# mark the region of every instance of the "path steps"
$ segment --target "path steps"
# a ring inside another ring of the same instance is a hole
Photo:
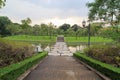
[[[64,42],[64,36],[60,35],[62,36],[58,36],[57,38],[57,42]]]

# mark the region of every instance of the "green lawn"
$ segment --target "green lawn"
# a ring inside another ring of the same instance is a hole
[[[22,35],[18,35],[14,36],[11,36],[3,38],[5,39],[19,41],[30,41],[37,42],[35,41],[42,42],[49,42],[47,43],[52,42],[56,42],[56,37],[52,37],[52,38],[51,40],[49,36],[36,36]],[[76,37],[65,37],[65,42],[88,42],[88,37],[78,37],[76,40]],[[105,38],[100,37],[91,37],[91,42],[111,42],[114,40]]]
[[[88,42],[88,37],[78,37],[76,40],[76,37],[65,37],[65,42]],[[91,37],[90,42],[112,42],[114,40],[105,38],[100,37]]]
[[[30,41],[37,42],[35,41],[44,42],[55,42],[56,41],[56,37],[54,37],[52,36],[51,40],[49,36],[36,36],[22,35],[17,35],[15,36],[4,37],[4,39],[12,40],[19,41]]]

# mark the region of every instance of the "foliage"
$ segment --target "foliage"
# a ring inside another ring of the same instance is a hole
[[[65,32],[64,33],[65,36],[74,36],[75,34],[74,30],[71,28],[70,28]],[[72,35],[70,35],[70,34],[71,34]]]
[[[40,34],[39,35],[43,36],[47,35],[48,36],[49,35],[49,31],[48,26],[47,24],[43,24],[43,23],[39,26]]]
[[[11,41],[3,39],[0,38],[0,67],[6,66],[20,61],[25,59],[25,58],[29,57],[33,54],[34,50],[33,46],[27,43],[19,42]]]
[[[22,29],[19,24],[15,23],[11,23],[11,24],[6,27],[6,28],[10,33],[12,36],[15,35],[20,34],[22,31]]]
[[[21,20],[22,24],[16,23],[11,22],[8,17],[1,17],[0,30],[0,35],[4,36],[11,35],[26,35],[41,36],[49,36],[50,40],[52,37],[53,36],[61,35],[68,36],[75,36],[76,38],[76,39],[80,36],[87,36],[88,32],[88,30],[84,28],[82,28],[76,24],[75,24],[72,26],[69,25],[71,24],[63,24],[62,26],[58,27],[57,27],[53,24],[52,23],[46,24],[43,23],[39,25],[36,24],[33,26],[30,25],[32,21],[31,20],[30,18],[27,18],[23,20]],[[98,32],[100,28],[101,27],[96,24],[92,24],[91,29],[91,34],[92,36],[97,35],[98,35]]]
[[[75,24],[71,27],[75,33],[76,39],[77,39],[79,33],[78,29],[79,31],[80,26],[79,26],[76,24]]]
[[[76,37],[65,37],[65,42],[88,42],[88,37],[79,37],[77,40]],[[91,42],[112,42],[114,40],[110,39],[101,37],[91,37]]]
[[[109,28],[102,28],[99,33],[99,35],[103,37],[110,38],[117,42],[120,42],[120,35],[119,37],[120,33],[120,29],[115,27],[111,27]]]
[[[79,37],[88,36],[88,30],[87,28],[83,28],[79,26],[76,24],[75,24],[72,26],[69,25],[71,24],[63,24],[62,26],[58,27],[57,27],[53,24],[52,23],[46,24],[43,23],[39,25],[35,24],[36,25],[32,26],[29,24],[32,22],[30,18],[27,18],[23,20],[21,20],[22,22],[22,24],[16,23],[11,22],[8,17],[3,17],[5,16],[1,17],[0,18],[0,35],[2,36],[21,35],[25,35],[40,36],[49,36],[50,39],[52,39],[52,37],[59,35],[64,35],[66,37],[76,37],[76,41],[79,40]],[[90,32],[91,32],[91,36],[100,36],[108,38],[110,38],[116,41],[120,41],[119,34],[120,36],[120,32],[118,31],[120,31],[118,27],[113,27],[115,28],[111,30],[110,34],[112,34],[113,35],[108,35],[109,33],[109,31],[104,30],[107,28],[102,28],[101,25],[102,27],[102,23],[91,23],[91,27]]]
[[[111,64],[117,67],[120,67],[120,46],[116,45],[117,46],[113,45],[114,46],[110,45],[93,45],[95,46],[91,46],[90,48],[85,49],[85,53],[89,56],[91,56],[93,58],[106,63]]]
[[[46,56],[47,56],[47,53],[45,52],[35,55],[33,55],[33,56],[27,59],[25,59],[25,60],[15,64],[13,64],[4,68],[1,68],[0,71],[0,80],[16,80],[17,76],[18,77],[28,69],[32,67],[32,66],[36,64]]]
[[[1,9],[4,5],[5,7],[5,4],[6,0],[0,0],[0,7]]]
[[[102,24],[100,23],[92,23],[90,27],[91,36],[97,36],[98,35],[101,28],[102,28]]]
[[[58,28],[64,31],[64,32],[68,30],[67,29],[71,28],[70,27],[70,24],[64,24],[62,25]]]
[[[107,76],[113,80],[120,80],[120,75],[119,77],[120,73],[120,68],[112,67],[114,66],[101,62],[96,60],[89,57],[83,53],[76,53],[73,55],[82,61],[86,63],[92,67],[96,69]]]
[[[28,25],[32,23],[32,22],[30,18],[26,18],[25,20],[21,20],[23,30],[24,29],[28,27],[30,26]]]
[[[55,26],[51,23],[50,22],[48,26],[50,27],[48,27],[50,39],[52,38],[52,36],[54,27]]]
[[[1,17],[0,18],[0,35],[7,36],[5,35],[10,35],[10,33],[7,29],[6,27],[11,24],[11,22],[9,18],[4,16],[3,16]]]
[[[35,36],[41,35],[40,34],[41,31],[39,30],[41,30],[39,26],[39,24],[38,26],[37,24],[33,26],[33,32]]]
[[[32,28],[30,24],[32,23],[32,22],[30,18],[25,18],[27,19],[21,20],[21,23],[23,24],[20,25],[23,30],[22,31],[23,34],[30,34],[32,32]]]
[[[106,20],[111,22],[112,26],[113,24],[112,25],[113,21],[114,23],[113,18],[116,18],[119,23],[120,19],[118,17],[120,16],[119,12],[120,14],[120,8],[119,4],[120,6],[120,1],[118,0],[95,0],[94,2],[88,3],[87,4],[88,8],[90,8],[89,15],[89,19],[92,20],[97,20],[95,19],[99,20],[103,20],[102,19],[106,21]]]
[[[74,24],[71,28],[76,32],[77,31],[79,31],[77,30],[81,27],[76,24]]]

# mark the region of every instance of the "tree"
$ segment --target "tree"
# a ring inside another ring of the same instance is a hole
[[[91,36],[94,36],[98,35],[100,29],[102,28],[101,23],[91,23],[91,27],[90,32],[91,32]]]
[[[7,29],[10,33],[12,35],[20,34],[21,30],[21,29],[20,25],[15,23],[11,23],[11,24],[7,26]]]
[[[0,0],[0,7],[1,9],[4,5],[5,7],[5,4],[6,0]]]
[[[22,24],[27,24],[28,25],[32,23],[31,19],[29,18],[24,19],[26,20],[21,20]]]
[[[69,30],[68,28],[65,36],[74,36],[75,35],[75,31],[71,28],[69,28]]]
[[[75,31],[76,37],[77,40],[78,33],[78,29],[81,27],[76,24],[75,23],[72,27],[72,29]]]
[[[91,21],[96,20],[102,20],[107,21],[111,23],[111,25],[113,25],[113,21],[115,16],[116,21],[120,15],[119,12],[120,14],[120,8],[119,4],[120,6],[120,1],[118,0],[95,0],[95,2],[89,3],[87,3],[88,8],[90,9],[89,14],[89,18]]]
[[[56,31],[58,35],[63,35],[64,34],[63,30],[62,30],[58,28],[57,27]]]
[[[23,28],[22,33],[25,34],[31,34],[29,33],[33,30],[32,29],[30,25],[32,22],[30,18],[25,18],[27,19],[21,20],[22,25],[21,23],[22,30]]]
[[[48,26],[49,26],[49,33],[50,39],[51,39],[53,32],[54,25],[50,22]]]
[[[64,31],[64,32],[68,30],[67,29],[71,28],[70,27],[70,24],[66,24],[66,23],[62,25],[58,28],[61,29]]]
[[[25,18],[27,19],[21,20],[23,30],[24,29],[26,28],[29,27],[32,22],[30,18]]]
[[[10,35],[10,33],[7,29],[7,26],[11,24],[12,23],[9,18],[5,16],[1,16],[0,19],[0,35],[5,36]]]
[[[36,36],[40,35],[40,29],[41,31],[40,25],[35,24],[33,27],[33,34]]]
[[[48,25],[43,23],[40,25],[41,30],[40,31],[41,35],[45,35],[48,36],[49,34],[49,32]]]
[[[71,27],[75,32],[81,27],[79,25],[75,24]]]
[[[79,36],[87,36],[88,34],[88,29],[86,28],[79,28],[78,31],[77,31]]]
[[[120,33],[118,33],[111,27],[107,28],[102,28],[99,32],[100,36],[107,38],[110,38],[118,42],[120,42]],[[120,32],[120,29],[119,30]]]

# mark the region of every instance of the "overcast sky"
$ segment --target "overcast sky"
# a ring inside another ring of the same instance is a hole
[[[72,25],[74,24],[78,24],[80,25],[82,21],[87,19],[88,11],[89,11],[87,7],[86,8],[86,3],[89,2],[95,1],[93,0],[7,0],[6,5],[5,7],[0,10],[0,16],[7,16],[14,22],[18,22],[19,24],[21,20],[27,18],[27,17],[31,18],[32,22],[32,24],[51,23],[49,22],[53,22],[52,23],[59,26],[60,25],[66,23],[68,23]]]

